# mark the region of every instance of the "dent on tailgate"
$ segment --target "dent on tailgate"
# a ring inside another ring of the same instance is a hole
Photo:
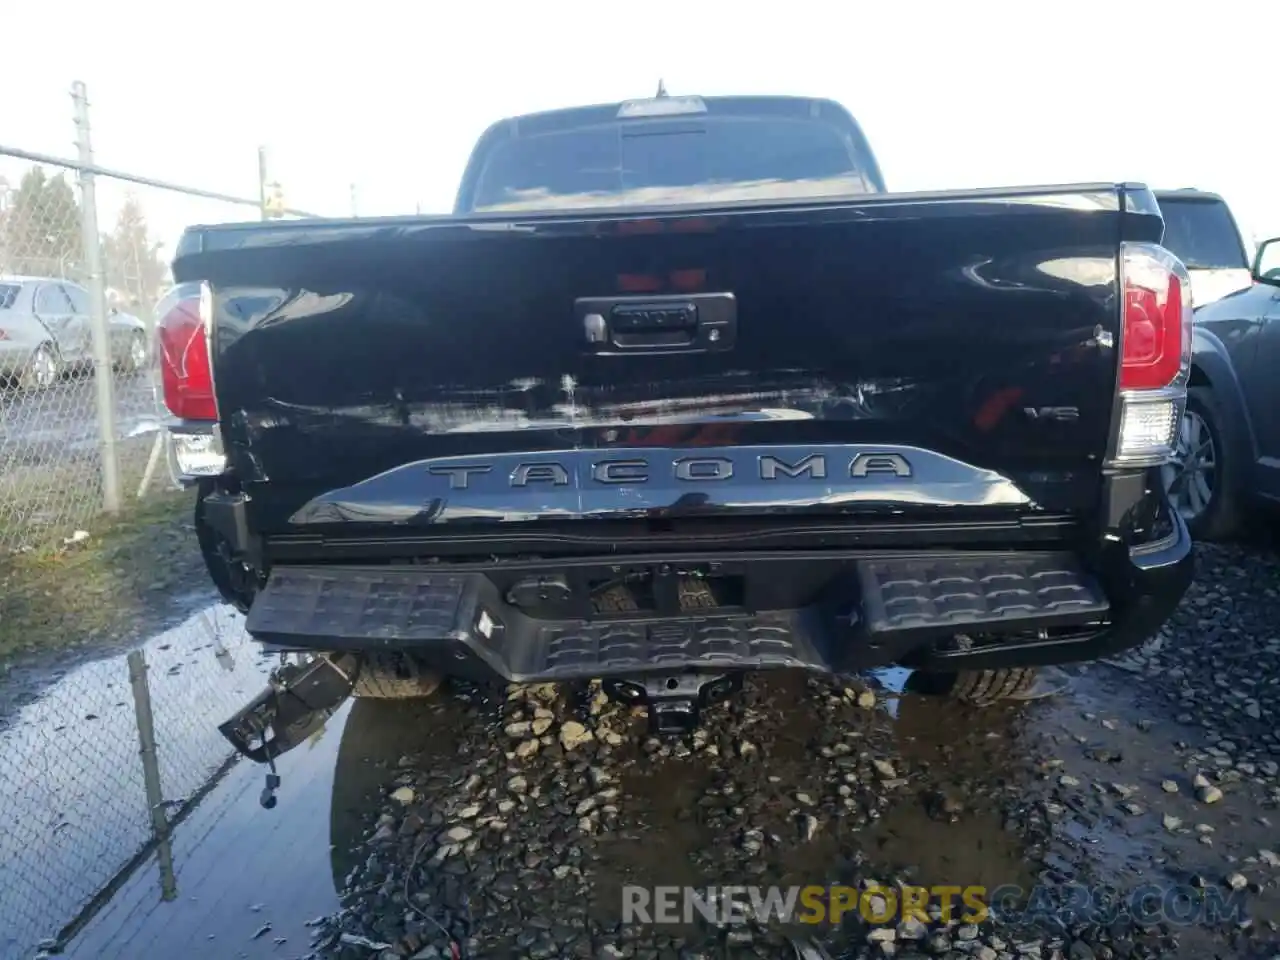
[[[459,490],[425,464],[390,479],[378,475],[424,461],[548,456],[540,481],[506,489],[506,508],[519,488],[530,511],[574,515],[593,496],[591,472],[572,478],[578,500],[560,498],[555,452],[630,448],[648,431],[672,428],[714,430],[721,446],[856,444],[863,453],[903,456],[919,482],[937,457],[956,463],[970,485],[987,476],[997,504],[1044,510],[1076,510],[1095,498],[1115,387],[1116,251],[1122,214],[1118,191],[1094,190],[879,197],[837,205],[740,208],[644,218],[538,216],[522,221],[403,220],[384,224],[302,224],[211,233],[203,251],[178,260],[177,270],[213,284],[216,382],[231,464],[248,484],[263,482],[257,507],[270,527],[319,517],[307,504],[345,502],[369,522],[485,513],[472,491],[497,482],[498,470],[471,491]],[[599,349],[580,304],[687,308],[705,319],[727,297],[732,325],[730,348],[650,349],[642,332],[641,349]],[[838,503],[843,510],[966,502],[964,497],[928,496],[921,485],[876,478],[875,496],[846,473],[823,485],[806,473],[790,485],[792,507]],[[594,501],[605,510],[670,509],[682,503],[675,487],[632,480],[635,499],[623,504],[606,483]],[[742,488],[750,473],[689,478],[690,493],[750,509],[763,504]],[[1159,219],[1130,216],[1126,230],[1159,232]]]

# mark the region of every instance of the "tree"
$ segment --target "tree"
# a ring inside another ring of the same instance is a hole
[[[161,295],[168,277],[168,268],[160,254],[160,244],[151,240],[144,214],[136,195],[128,194],[119,212],[113,233],[103,237],[103,250],[107,287],[125,296],[124,307],[132,312],[148,312]]]
[[[25,173],[16,191],[11,192],[0,230],[0,271],[15,274],[50,275],[83,280],[84,266],[79,204],[75,193],[62,172],[50,179],[38,164]]]

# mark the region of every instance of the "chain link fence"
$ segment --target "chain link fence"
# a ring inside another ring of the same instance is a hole
[[[0,960],[41,956],[40,945],[57,953],[132,874],[159,867],[161,894],[169,898],[175,872],[169,832],[231,768],[233,753],[216,728],[261,689],[269,664],[243,634],[241,618],[227,607],[212,606],[129,653],[80,665],[46,688],[47,675],[34,686],[22,680],[21,650],[56,656],[58,647],[71,649],[150,628],[133,618],[184,584],[164,579],[175,556],[152,544],[132,562],[143,568],[135,581],[118,576],[111,559],[92,566],[43,562],[102,522],[175,485],[168,471],[163,425],[167,417],[154,389],[156,310],[172,284],[169,262],[185,226],[301,214],[284,209],[276,185],[266,183],[264,154],[258,154],[260,197],[248,200],[101,167],[94,161],[84,85],[75,84],[67,109],[67,132],[77,138],[76,158],[55,157],[0,143],[0,684]],[[169,519],[166,501],[156,537],[192,540]],[[118,623],[95,617],[97,607],[126,611]],[[159,624],[178,607],[149,612],[147,623]]]
[[[258,199],[239,198],[97,167],[90,142],[88,101],[82,84],[75,84],[68,112],[68,132],[75,132],[79,148],[77,160],[51,157],[0,144],[0,557],[57,546],[104,512],[113,513],[169,483],[160,408],[154,389],[154,309],[172,282],[168,264],[182,228],[190,224],[241,221],[271,215],[299,215],[276,207],[275,184],[267,184],[264,155],[258,159],[262,190]]]
[[[171,829],[210,789],[231,764],[234,753],[215,728],[262,687],[269,663],[243,632],[241,618],[225,606],[200,612],[131,653],[85,665],[68,674],[42,697],[0,723],[0,958],[25,958],[67,942],[135,870],[158,868],[160,896],[171,899],[174,866],[168,845]]]
[[[0,329],[0,529],[0,549],[23,550],[56,536],[69,536],[103,507],[102,477],[91,372],[93,356],[88,340],[89,307],[76,186],[66,175],[5,160],[0,165]]]

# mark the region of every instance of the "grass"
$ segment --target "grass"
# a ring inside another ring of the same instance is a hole
[[[203,583],[205,574],[196,543],[191,516],[193,493],[165,490],[140,501],[130,499],[124,510],[114,518],[102,514],[80,526],[91,534],[87,540],[67,545],[60,543],[0,558],[0,664],[19,657],[123,640],[143,633],[164,618],[170,596]],[[0,541],[7,531],[0,527]]]

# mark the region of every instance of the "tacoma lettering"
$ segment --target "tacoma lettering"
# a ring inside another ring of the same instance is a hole
[[[603,461],[594,465],[592,473],[594,479],[599,482],[612,484],[623,483],[644,483],[649,479],[647,462],[642,459]]]
[[[463,465],[461,466],[432,466],[428,468],[429,473],[436,475],[449,475],[449,484],[451,489],[468,489],[470,474],[482,474],[489,473],[492,468],[486,465],[479,465],[471,466]]]
[[[849,471],[851,477],[862,478],[874,474],[889,474],[899,477],[906,478],[912,476],[912,471],[908,462],[901,455],[885,453],[860,453],[853,458]]]
[[[684,481],[723,480],[731,478],[734,472],[734,466],[732,461],[726,458],[716,457],[689,457],[675,461],[674,468],[676,478]]]
[[[795,464],[789,464],[780,458],[770,455],[760,457],[759,466],[760,478],[766,480],[776,480],[779,473],[791,478],[796,478],[806,473],[816,479],[822,479],[826,477],[826,458],[819,454],[812,454],[803,458]]]
[[[591,460],[589,451],[583,451],[562,462],[553,460],[516,462],[510,466],[509,486],[522,488],[532,485],[569,486],[576,482],[593,482],[607,485],[648,484],[656,477],[692,483],[728,481],[740,476],[742,467],[755,474],[751,479],[772,482],[826,480],[832,472],[850,479],[877,477],[911,478],[915,475],[911,464],[903,455],[885,451],[858,452],[847,460],[840,456],[841,468],[829,463],[829,455],[822,453],[801,454],[792,450],[777,454],[756,454],[753,466],[745,455],[738,461],[726,456],[682,456],[655,462],[643,457]],[[486,464],[432,465],[427,468],[431,474],[448,478],[450,490],[466,490],[474,486],[476,477],[504,469],[510,460]]]
[[[570,481],[567,470],[560,464],[553,462],[540,462],[536,463],[523,463],[516,466],[511,474],[511,486],[522,487],[532,483],[550,483],[557,486],[568,485]]]

